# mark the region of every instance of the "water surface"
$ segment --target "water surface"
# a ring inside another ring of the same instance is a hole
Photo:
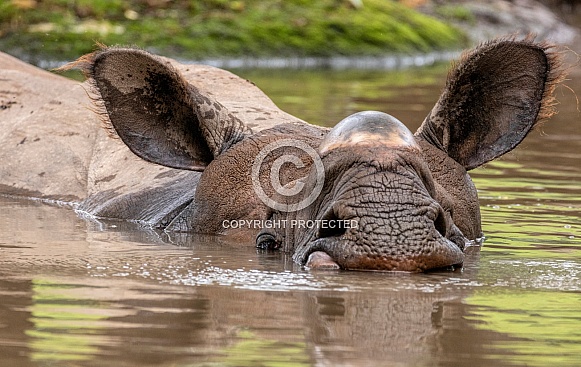
[[[365,272],[307,271],[293,264],[285,254],[258,253],[254,248],[223,243],[217,237],[183,236],[164,243],[159,234],[122,222],[103,223],[80,219],[72,210],[13,198],[0,198],[0,366],[102,366],[105,362],[118,366],[579,366],[581,362],[581,143],[580,116],[573,93],[564,88],[557,90],[560,114],[528,137],[523,145],[503,158],[471,173],[480,194],[485,240],[483,248],[470,248],[463,270],[408,275]],[[446,65],[400,71],[361,71],[237,70],[265,90],[283,109],[311,122],[331,126],[351,113],[369,109],[385,111],[399,118],[414,132],[438,97],[446,76]],[[576,71],[568,85],[581,94],[578,83],[580,73]]]

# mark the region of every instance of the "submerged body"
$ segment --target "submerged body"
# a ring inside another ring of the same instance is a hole
[[[296,262],[322,268],[422,271],[462,264],[464,246],[482,235],[477,195],[467,171],[514,149],[538,121],[551,115],[552,90],[561,77],[556,56],[547,45],[525,40],[503,39],[487,43],[465,54],[451,73],[442,97],[414,135],[401,122],[383,112],[367,111],[346,118],[331,130],[314,126],[281,111],[258,88],[228,72],[205,66],[184,65],[134,49],[110,48],[83,57],[75,63],[90,79],[83,87],[74,82],[37,69],[5,55],[0,55],[0,129],[0,159],[0,192],[63,202],[95,217],[138,221],[163,230],[223,234],[262,248],[291,252]],[[263,225],[232,226],[242,220]]]

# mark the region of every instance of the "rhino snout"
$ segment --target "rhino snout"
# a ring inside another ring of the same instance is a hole
[[[360,246],[348,240],[326,238],[315,240],[304,248],[296,252],[293,258],[296,262],[312,269],[337,269],[352,270],[420,272],[428,270],[461,267],[464,260],[464,255],[461,249],[455,244],[444,238],[437,242],[427,245],[411,254],[408,250],[400,251],[401,247],[393,243],[379,243],[375,246],[364,245]]]

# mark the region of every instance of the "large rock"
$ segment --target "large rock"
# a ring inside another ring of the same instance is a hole
[[[569,25],[548,7],[535,0],[496,0],[470,1],[436,1],[428,2],[419,9],[433,15],[442,17],[444,13],[447,14],[446,20],[454,24],[466,32],[472,43],[478,43],[499,36],[514,33],[526,35],[533,32],[540,39],[544,39],[563,44],[572,44],[579,35],[579,30]],[[452,7],[463,8],[471,13],[471,17],[453,17]],[[448,11],[442,11],[446,6]]]

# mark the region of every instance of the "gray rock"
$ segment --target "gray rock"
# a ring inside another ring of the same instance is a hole
[[[432,15],[439,16],[438,7],[448,6],[458,6],[466,8],[474,16],[470,19],[445,19],[464,31],[473,43],[478,43],[499,36],[514,33],[524,35],[531,33],[536,34],[539,39],[543,39],[562,44],[571,44],[580,33],[578,29],[567,24],[549,8],[537,1],[531,0],[498,0],[470,1],[435,1],[425,6],[422,10]]]

